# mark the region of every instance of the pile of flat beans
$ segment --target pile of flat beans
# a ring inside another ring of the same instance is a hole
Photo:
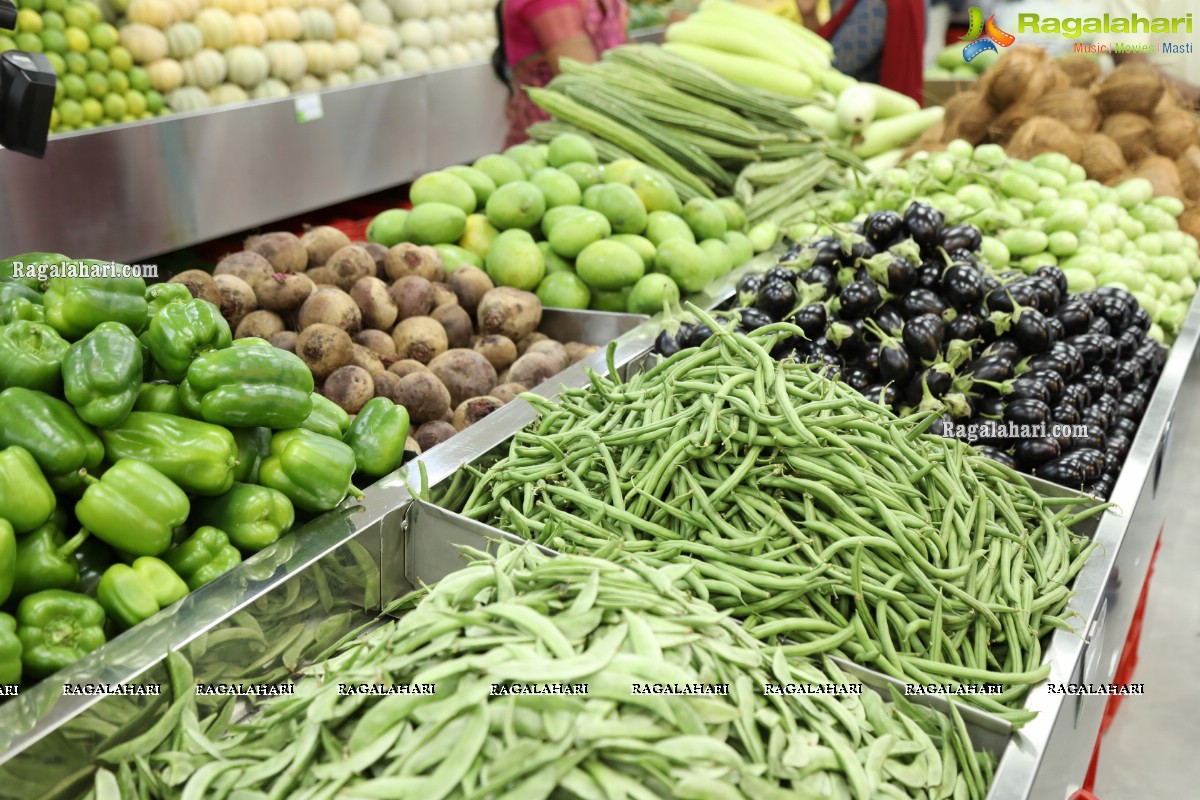
[[[550,557],[534,547],[506,545],[494,559],[472,551],[473,563],[390,610],[402,616],[347,642],[332,657],[305,669],[294,696],[270,699],[249,722],[231,725],[223,713],[199,723],[185,691],[168,714],[183,720],[157,748],[120,746],[120,759],[104,754],[88,800],[115,798],[361,799],[372,798],[562,800],[718,800],[983,798],[994,771],[995,757],[973,751],[962,718],[911,705],[898,695],[889,703],[872,691],[836,694],[764,693],[765,685],[857,685],[831,664],[792,658],[756,639],[724,614],[676,587],[692,566],[653,567],[578,556]],[[496,685],[587,685],[586,694],[497,694]],[[338,685],[435,686],[433,694],[343,694]],[[728,694],[636,694],[633,684],[727,687]]]
[[[909,683],[962,686],[991,685],[993,693],[956,695],[1019,726],[1035,715],[1021,709],[1024,696],[1050,672],[1042,660],[1044,638],[1065,623],[1070,584],[1095,546],[1070,528],[1106,508],[1083,496],[1044,498],[1020,475],[956,441],[926,433],[932,414],[902,418],[807,365],[770,356],[780,339],[804,336],[799,327],[780,322],[744,335],[692,308],[716,333],[702,346],[680,352],[625,379],[593,375],[586,389],[566,391],[556,403],[528,394],[540,417],[514,437],[506,453],[488,467],[461,469],[436,501],[467,516],[565,553],[610,552],[654,566],[693,564],[686,583],[694,595],[741,619],[752,636],[782,643],[786,655],[840,655]]]

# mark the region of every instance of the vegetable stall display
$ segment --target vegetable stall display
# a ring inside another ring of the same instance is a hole
[[[864,689],[829,662],[813,662],[760,642],[714,607],[688,594],[698,568],[681,565],[659,568],[633,560],[622,566],[597,558],[547,556],[532,547],[506,545],[495,559],[473,552],[471,564],[389,609],[400,617],[341,644],[331,656],[302,669],[295,695],[266,700],[251,716],[233,725],[227,712],[174,729],[153,730],[101,760],[86,800],[110,796],[168,799],[209,796],[229,790],[273,796],[435,797],[715,797],[749,800],[791,797],[904,798],[984,798],[996,767],[993,755],[975,751],[956,708],[945,715]],[[196,721],[195,684],[183,658],[172,653],[173,714]],[[765,693],[766,684],[792,687],[842,685],[843,694]],[[712,688],[674,697],[636,691],[650,684]],[[345,694],[340,687],[365,683],[409,689],[405,693]],[[502,690],[516,683],[569,690],[552,694]],[[143,758],[151,765],[185,764],[187,768],[137,769]]]
[[[1016,472],[955,440],[927,433],[934,415],[900,418],[843,383],[824,377],[813,365],[770,356],[775,346],[804,332],[792,323],[774,323],[743,335],[694,310],[715,333],[698,348],[686,348],[625,380],[593,376],[589,388],[564,391],[559,404],[531,397],[541,413],[534,423],[517,433],[497,461],[461,469],[438,497],[439,504],[561,552],[619,554],[653,566],[692,565],[690,591],[744,621],[748,634],[782,644],[785,655],[839,654],[909,683],[1001,684],[1001,694],[968,696],[966,701],[1018,724],[1034,716],[1021,708],[1022,699],[1051,669],[1042,659],[1044,638],[1061,625],[1072,582],[1094,546],[1071,531],[1072,524],[1105,508],[1076,509],[1088,497],[1043,498]]]
[[[1129,292],[1111,287],[1071,295],[1064,272],[1056,266],[1039,267],[1031,276],[1015,271],[994,276],[979,269],[975,252],[983,236],[971,225],[943,227],[940,212],[915,202],[903,212],[874,211],[859,225],[839,227],[835,235],[794,244],[777,267],[739,280],[739,325],[748,331],[784,320],[800,325],[806,338],[783,343],[774,355],[811,361],[903,416],[916,411],[941,414],[936,431],[967,438],[989,456],[1052,481],[1106,498],[1111,492],[1166,359],[1166,348],[1149,338],[1150,317]],[[706,325],[683,324],[674,337],[664,332],[657,344],[663,352],[700,344],[712,333]]]
[[[0,347],[7,349],[0,372],[0,605],[13,613],[20,671],[8,670],[9,683],[39,679],[68,666],[121,631],[134,626],[237,565],[243,557],[269,546],[292,528],[299,513],[330,511],[348,495],[361,495],[351,479],[366,481],[395,470],[403,459],[408,423],[404,410],[381,398],[354,425],[346,442],[313,409],[328,401],[314,393],[314,376],[301,358],[256,337],[235,339],[220,310],[178,283],[147,287],[141,278],[52,278],[45,283],[19,275],[13,263],[104,266],[104,262],[72,262],[59,254],[29,253],[0,263]],[[12,639],[5,635],[4,656],[12,657]]]
[[[1015,268],[1029,274],[1044,266],[1060,266],[1067,278],[1069,290],[1077,292],[1104,286],[1130,291],[1152,320],[1151,337],[1169,344],[1178,334],[1200,280],[1200,248],[1195,237],[1179,228],[1183,204],[1172,197],[1155,197],[1151,182],[1135,177],[1110,187],[1085,177],[1085,170],[1061,154],[1045,153],[1027,162],[1008,158],[996,144],[973,146],[962,140],[950,143],[945,151],[915,156],[902,166],[865,179],[860,188],[838,193],[816,193],[809,198],[810,207],[793,218],[789,231],[798,241],[813,235],[823,221],[846,222],[880,210],[902,212],[915,199],[936,207],[948,225],[971,224],[983,233],[980,263],[997,272]]]

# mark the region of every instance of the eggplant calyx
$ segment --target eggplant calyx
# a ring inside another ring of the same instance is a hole
[[[956,419],[968,417],[972,416],[973,409],[969,400],[964,394],[956,392],[949,392],[941,400],[947,411]]]
[[[857,270],[853,267],[842,267],[837,274],[837,282],[843,287],[855,281],[855,277]]]
[[[1030,355],[1014,364],[1014,376],[1017,377],[1033,370],[1033,369],[1028,362],[1037,356]]]
[[[927,378],[922,375],[922,399],[917,408],[917,412],[929,412],[940,414],[948,410],[943,400],[936,398],[930,391]]]
[[[988,314],[987,320],[995,329],[997,336],[1002,336],[1010,330],[1014,321],[1013,314],[1009,312],[993,311]]]
[[[836,347],[840,347],[843,342],[854,335],[855,331],[853,327],[843,322],[838,321],[831,324],[826,331],[826,339]]]
[[[911,237],[892,245],[886,252],[891,253],[907,260],[915,264],[920,264],[922,260],[920,246]]]
[[[1012,379],[1000,382],[978,379],[974,381],[975,384],[984,385],[995,390],[1002,396],[1006,396],[1012,393],[1014,389]]]
[[[863,327],[865,331],[871,333],[879,339],[880,348],[890,345],[903,344],[899,335],[894,335],[884,330],[875,320],[868,317],[863,320]]]
[[[949,365],[956,370],[964,364],[968,363],[973,358],[974,348],[981,340],[979,339],[965,340],[959,339],[952,339],[946,347],[945,354],[945,360]]]
[[[798,309],[815,303],[823,301],[827,294],[826,288],[823,284],[798,281],[796,290],[798,305]]]
[[[875,281],[885,287],[890,288],[889,281],[889,266],[897,260],[897,255],[890,251],[884,251],[861,261],[869,276]]]

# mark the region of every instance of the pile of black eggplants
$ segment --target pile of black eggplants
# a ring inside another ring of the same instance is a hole
[[[902,215],[882,210],[832,236],[793,245],[776,266],[762,274],[745,275],[738,284],[739,328],[748,331],[783,319],[795,323],[807,334],[779,344],[772,356],[822,364],[835,376],[902,415],[923,409],[940,413],[932,432],[962,436],[968,429],[979,438],[971,442],[990,457],[1042,478],[1108,498],[1166,359],[1167,350],[1146,335],[1152,321],[1130,293],[1113,287],[1069,295],[1065,274],[1055,266],[1042,267],[1030,275],[1013,271],[994,275],[976,265],[981,233],[971,225],[944,226],[941,213],[926,205],[913,202]],[[713,332],[702,324],[683,323],[674,335],[663,332],[656,345],[665,354],[702,344]]]

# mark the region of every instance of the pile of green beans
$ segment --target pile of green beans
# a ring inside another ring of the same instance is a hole
[[[551,557],[530,546],[506,545],[494,560],[476,552],[472,564],[401,603],[403,616],[348,642],[329,659],[306,669],[295,696],[272,699],[248,723],[198,723],[185,707],[172,738],[146,756],[123,745],[122,760],[104,756],[89,798],[227,798],[239,800],[345,798],[636,800],[782,800],[789,798],[983,799],[995,767],[994,756],[973,751],[962,719],[875,694],[764,694],[764,684],[854,684],[831,663],[822,667],[765,646],[722,613],[674,586],[691,567],[654,568],[587,557]],[[586,695],[493,694],[493,683],[587,683]],[[360,682],[396,685],[435,684],[435,695],[344,695],[337,684]],[[637,695],[632,684],[728,684],[728,695]]]
[[[1073,579],[1095,546],[1069,528],[1105,506],[1077,510],[1088,497],[1043,498],[1018,474],[954,440],[927,434],[931,414],[902,419],[806,364],[773,359],[769,352],[780,337],[804,336],[793,324],[777,323],[742,336],[692,307],[716,333],[703,347],[684,350],[626,380],[593,376],[587,389],[565,391],[557,404],[528,394],[540,418],[513,438],[506,454],[486,469],[468,466],[458,472],[437,503],[564,553],[593,553],[617,541],[620,554],[653,565],[694,563],[687,583],[695,595],[743,620],[752,636],[785,642],[788,655],[838,654],[909,683],[1000,686],[1001,694],[955,695],[1018,726],[1035,716],[1020,707],[1031,686],[1047,678],[1042,639],[1061,626]]]

